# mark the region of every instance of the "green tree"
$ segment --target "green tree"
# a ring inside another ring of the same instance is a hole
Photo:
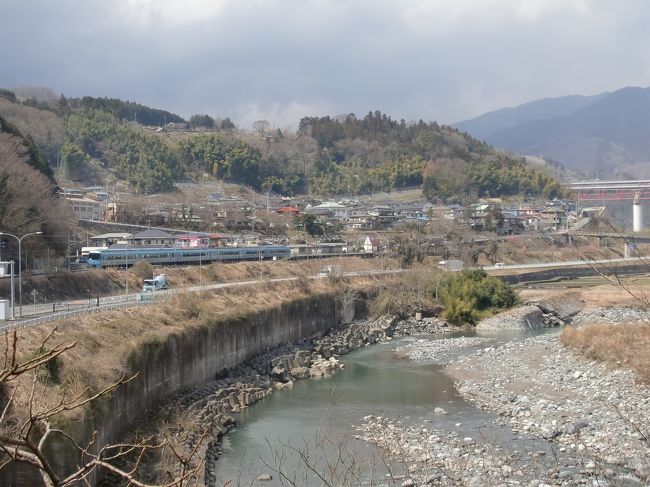
[[[189,124],[193,127],[203,127],[211,129],[215,127],[215,122],[213,118],[206,114],[195,114],[190,117]]]
[[[475,324],[481,319],[496,311],[514,306],[518,301],[518,297],[514,289],[503,281],[495,277],[489,276],[481,269],[465,269],[457,273],[451,273],[443,280],[440,296],[445,308],[444,317],[454,324]]]
[[[316,216],[311,214],[306,213],[302,215],[298,216],[294,219],[294,224],[297,228],[301,228],[312,236],[324,235],[324,230],[323,225],[319,222]]]
[[[78,145],[71,143],[65,143],[61,149],[61,163],[66,177],[76,180],[80,180],[85,172],[86,166],[89,160],[89,156]]]

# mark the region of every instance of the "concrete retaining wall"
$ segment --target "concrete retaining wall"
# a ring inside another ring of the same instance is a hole
[[[77,438],[90,438],[94,430],[98,432],[97,444],[105,444],[117,441],[141,418],[145,411],[163,402],[179,391],[211,381],[220,371],[234,367],[273,346],[323,334],[337,322],[340,313],[338,301],[334,296],[324,295],[297,300],[262,312],[246,315],[243,309],[241,318],[199,327],[189,327],[184,333],[172,335],[162,342],[149,344],[133,353],[130,362],[131,369],[140,373],[134,380],[115,391],[112,396],[88,413],[84,421],[79,423],[74,433]],[[29,487],[40,484],[33,472],[22,468],[12,468],[0,472],[0,486]],[[73,468],[77,459],[63,443],[51,444],[48,452],[58,471]]]
[[[600,275],[595,269],[589,266],[583,267],[571,267],[561,268],[561,267],[509,275],[501,275],[497,277],[510,284],[514,284],[548,280],[556,278],[574,279],[582,277],[587,277]],[[609,264],[605,266],[597,268],[606,275],[611,275],[615,274],[623,275],[637,274],[649,272],[647,266],[638,264]]]

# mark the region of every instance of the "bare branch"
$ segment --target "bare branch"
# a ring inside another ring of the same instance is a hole
[[[6,404],[2,406],[0,417],[0,457],[0,471],[13,462],[29,465],[37,470],[47,487],[64,487],[81,484],[90,485],[89,476],[99,467],[112,472],[130,485],[138,487],[151,487],[148,483],[138,479],[138,472],[148,452],[170,447],[181,466],[181,473],[167,480],[157,487],[182,487],[198,477],[202,461],[195,467],[190,466],[198,451],[198,444],[187,458],[175,452],[169,441],[155,442],[152,437],[130,443],[96,445],[96,431],[86,446],[82,446],[68,432],[52,427],[51,420],[59,414],[82,409],[100,398],[110,394],[117,388],[132,381],[137,375],[128,376],[125,372],[118,380],[91,395],[87,387],[71,397],[62,396],[56,404],[43,406],[40,402],[38,383],[38,370],[52,360],[74,347],[75,343],[58,343],[48,350],[44,347],[54,336],[56,327],[41,341],[37,353],[26,359],[20,359],[17,332],[5,333],[4,355],[0,372],[0,388],[10,388]],[[44,454],[46,444],[53,433],[67,439],[69,448],[79,454],[80,462],[75,471],[60,479]],[[12,428],[9,423],[16,398],[26,396],[27,400],[20,425]],[[117,465],[135,455],[134,462],[128,470]],[[32,373],[31,384],[21,378]],[[21,394],[22,389],[28,389]]]

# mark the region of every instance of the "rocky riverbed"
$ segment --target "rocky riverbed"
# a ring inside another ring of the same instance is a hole
[[[463,395],[477,405],[497,412],[516,431],[528,432],[553,442],[561,453],[578,454],[578,458],[608,470],[613,478],[617,475],[636,476],[640,482],[650,481],[650,445],[648,441],[648,413],[650,406],[650,391],[646,386],[635,384],[634,372],[590,360],[575,354],[563,347],[556,334],[533,338],[484,351],[480,355],[460,360],[455,370],[475,371],[475,377],[461,382],[458,389]]]
[[[387,340],[396,333],[410,333],[415,329],[426,329],[430,333],[446,329],[446,323],[434,319],[424,323],[412,320],[403,322],[394,317],[384,317],[377,319],[335,327],[323,337],[294,344],[285,344],[266,351],[237,368],[224,372],[215,380],[181,394],[167,409],[182,411],[174,422],[177,426],[171,435],[185,452],[192,452],[196,447],[205,460],[205,485],[215,485],[217,461],[221,453],[220,438],[236,425],[239,413],[244,409],[265,398],[277,390],[292,389],[295,380],[319,377],[332,373],[343,365],[338,358],[360,347]]]
[[[400,357],[405,357],[414,361],[433,361],[442,365],[447,365],[456,360],[459,355],[465,354],[479,346],[491,344],[495,342],[494,338],[480,337],[451,337],[439,340],[421,339],[416,339],[403,346],[395,348],[396,355]]]
[[[403,459],[411,476],[402,485],[440,484],[447,485],[650,485],[650,430],[647,419],[650,409],[650,389],[636,383],[633,372],[590,360],[562,347],[558,334],[547,334],[522,341],[488,346],[449,362],[448,372],[459,381],[458,390],[465,398],[481,408],[498,414],[498,424],[510,429],[515,437],[532,435],[549,447],[516,453],[511,445],[463,436],[457,432],[438,430],[425,423],[417,427],[409,427],[387,418],[368,417],[360,427],[360,437],[383,448],[393,457]],[[416,360],[429,360],[452,355],[476,342],[448,339],[444,345],[419,340],[410,346],[409,357]],[[648,321],[648,313],[628,308],[607,310],[594,310],[576,315],[573,321],[584,323],[603,319],[618,322],[634,319]]]

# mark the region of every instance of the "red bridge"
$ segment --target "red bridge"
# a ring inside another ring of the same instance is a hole
[[[573,182],[569,184],[569,188],[575,192],[577,201],[583,201],[623,200],[650,200],[650,180],[610,181],[597,181],[591,181]]]

